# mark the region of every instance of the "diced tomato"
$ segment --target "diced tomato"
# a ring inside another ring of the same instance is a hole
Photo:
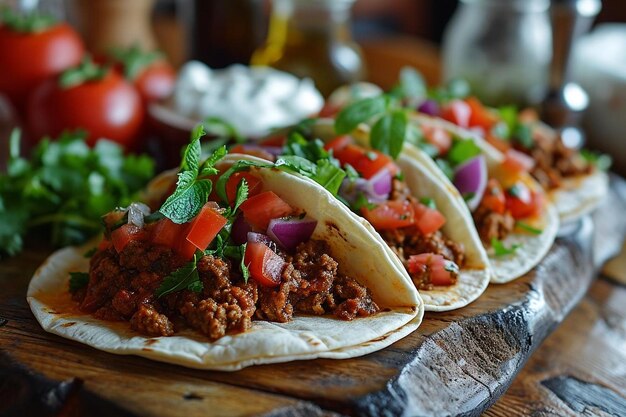
[[[424,235],[428,235],[440,229],[446,222],[445,217],[437,210],[426,206],[420,203],[414,204],[415,216],[415,225]]]
[[[502,165],[504,169],[512,173],[516,173],[529,172],[533,168],[535,164],[535,160],[531,157],[523,153],[512,148],[511,148],[506,151],[505,155],[505,159]]]
[[[248,172],[236,172],[231,175],[226,184],[226,192],[228,199],[229,204],[233,204],[235,200],[236,196],[237,189],[242,180],[245,179],[247,183],[248,187],[248,198],[258,194],[261,190],[262,186],[261,181],[259,178]]]
[[[187,240],[186,237],[189,233],[192,227],[193,223],[192,222],[181,225],[181,231],[175,249],[174,247],[175,252],[181,256],[185,260],[190,260],[193,256],[197,249],[196,245]]]
[[[410,226],[415,223],[415,211],[413,205],[407,202],[399,201],[389,201],[379,204],[371,210],[364,206],[361,210],[362,215],[369,221],[376,230],[387,230]]]
[[[262,147],[258,146],[243,145],[239,144],[234,146],[235,147],[230,148],[229,153],[236,153],[254,156],[263,159],[273,162],[276,158],[271,153],[263,149]]]
[[[388,168],[394,177],[399,171],[397,166],[390,157],[378,151],[366,149],[354,144],[348,144],[348,145],[336,151],[334,155],[343,165],[348,164],[352,166],[363,178],[368,179],[372,177],[382,169]]]
[[[185,225],[177,224],[173,222],[169,219],[165,218],[155,224],[152,230],[152,242],[155,244],[162,245],[174,249],[178,243]]]
[[[433,285],[452,285],[454,282],[455,274],[453,271],[455,266],[452,262],[447,260],[441,255],[430,253],[425,253],[417,255],[413,255],[409,257],[408,265],[408,269],[411,274],[422,274],[428,271],[430,272],[429,278]]]
[[[262,146],[283,146],[286,142],[286,136],[282,134],[278,135],[273,135],[261,140],[259,143]]]
[[[452,143],[452,137],[450,133],[442,127],[434,126],[422,125],[422,131],[427,142],[434,146],[438,149],[440,155],[445,155],[451,147]]]
[[[456,99],[451,101],[444,106],[442,110],[442,118],[449,121],[458,126],[465,128],[469,127],[470,120],[471,114],[471,109],[469,105],[464,100]]]
[[[526,185],[518,181],[515,185],[506,190],[506,208],[510,211],[512,216],[516,219],[521,219],[534,216],[540,213],[543,206],[543,195],[540,193],[531,191]]]
[[[111,246],[112,245],[110,240],[104,239],[99,243],[97,250],[99,251],[103,251],[109,249]]]
[[[271,219],[286,217],[293,213],[293,208],[272,191],[266,191],[255,196],[248,198],[240,207],[243,213],[245,220],[252,226],[258,230],[265,231]]]
[[[125,224],[111,232],[111,241],[113,245],[118,253],[122,251],[126,246],[126,245],[132,241],[139,240],[143,240],[147,237],[144,229],[140,228],[135,225],[131,224]]]
[[[249,269],[251,277],[261,285],[269,287],[274,287],[279,285],[281,281],[281,276],[285,263],[283,259],[269,248],[266,244],[259,242],[248,242],[246,248],[244,262]]]
[[[471,97],[464,100],[470,108],[470,112],[469,127],[481,127],[486,132],[490,131],[493,126],[500,121],[499,115],[484,106],[479,100],[474,97]]]
[[[339,136],[333,139],[324,145],[324,149],[327,151],[333,150],[335,153],[340,150],[344,148],[348,145],[353,143],[354,141],[351,136],[347,135],[342,135],[344,136]]]
[[[216,211],[213,205],[207,202],[203,207],[199,213],[192,222],[191,227],[186,237],[187,240],[200,250],[205,250],[221,230],[227,224],[227,219]]]
[[[505,197],[504,192],[500,184],[497,180],[492,178],[493,179],[489,179],[481,204],[491,211],[500,214],[504,214],[506,207],[506,201]]]

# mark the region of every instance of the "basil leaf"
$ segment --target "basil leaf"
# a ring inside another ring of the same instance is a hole
[[[337,134],[345,134],[352,131],[361,123],[367,122],[374,117],[385,112],[389,100],[383,96],[378,96],[359,100],[349,105],[340,111],[335,122],[335,130]]]
[[[69,289],[72,294],[78,290],[87,286],[89,281],[89,273],[81,272],[70,272]]]
[[[401,110],[397,110],[383,116],[376,122],[372,128],[370,138],[370,144],[373,148],[389,155],[393,158],[397,158],[402,150],[408,125],[408,120],[405,112]]]
[[[196,292],[200,292],[203,286],[198,273],[197,266],[199,255],[197,251],[192,260],[177,270],[166,276],[155,292],[156,297],[160,298],[171,293],[187,289]]]

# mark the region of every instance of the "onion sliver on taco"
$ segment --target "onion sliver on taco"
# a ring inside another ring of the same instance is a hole
[[[176,190],[154,214],[142,203],[105,216],[106,235],[89,262],[81,248],[65,248],[52,255],[36,272],[28,288],[28,301],[35,316],[45,330],[111,353],[139,355],[156,360],[202,369],[235,370],[249,365],[315,358],[348,358],[379,350],[415,330],[421,322],[425,305],[403,268],[399,268],[390,250],[324,188],[304,177],[272,167],[255,158],[230,155],[204,164],[186,154]],[[171,174],[165,174],[150,185],[146,196],[155,201],[170,194]],[[246,158],[251,165],[230,174],[231,182],[215,179]],[[204,196],[200,210],[187,210],[197,195]],[[210,175],[218,197],[206,185]]]

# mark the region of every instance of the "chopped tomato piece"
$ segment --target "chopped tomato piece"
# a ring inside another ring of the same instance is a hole
[[[190,260],[193,256],[197,249],[196,245],[187,240],[186,237],[189,233],[193,224],[192,222],[183,224],[181,229],[178,241],[174,249],[176,253],[180,255],[184,260]]]
[[[118,253],[122,251],[126,246],[126,245],[132,241],[139,240],[143,240],[147,237],[144,229],[140,228],[135,225],[131,224],[125,224],[120,227],[116,229],[111,232],[111,241],[113,245]]]
[[[348,164],[352,166],[363,178],[368,179],[372,177],[382,169],[388,168],[394,177],[399,171],[399,169],[390,157],[378,151],[366,149],[354,144],[348,144],[348,145],[336,151],[334,155],[343,165]]]
[[[327,151],[334,150],[332,151],[336,152],[344,148],[348,145],[354,142],[352,138],[348,135],[342,135],[344,136],[339,136],[333,139],[324,145],[324,149]]]
[[[362,207],[361,212],[365,218],[369,221],[376,230],[387,230],[410,226],[415,223],[415,213],[413,205],[407,202],[399,201],[386,201],[388,202],[381,203],[372,209],[368,209],[367,207]]]
[[[534,216],[540,213],[543,206],[543,195],[540,193],[531,191],[526,185],[520,182],[516,182],[513,186],[506,190],[506,206],[508,210],[510,210],[512,216],[516,219],[521,219]]]
[[[264,146],[283,146],[286,142],[286,136],[282,134],[278,134],[280,135],[273,135],[268,137],[264,139],[259,142],[259,145]]]
[[[506,204],[504,192],[500,184],[497,180],[493,179],[489,179],[481,204],[491,211],[500,214],[504,214],[506,208]]]
[[[263,159],[273,162],[275,159],[273,155],[265,150],[261,147],[252,145],[253,146],[240,144],[230,148],[229,153],[236,153],[254,156]]]
[[[184,229],[185,225],[177,224],[173,222],[170,219],[166,218],[155,224],[152,230],[152,242],[155,244],[162,245],[174,249],[179,241],[181,235],[181,231]]]
[[[470,120],[471,114],[471,109],[469,105],[464,100],[456,99],[451,101],[444,106],[442,110],[442,118],[449,121],[458,126],[465,128],[469,127]]]
[[[205,250],[224,226],[226,225],[227,219],[217,212],[212,204],[206,203],[192,222],[191,227],[186,237],[187,240],[200,250]]]
[[[422,254],[409,256],[408,269],[411,274],[422,274],[430,270],[430,282],[434,285],[452,285],[457,274],[458,267],[452,262],[447,260],[441,255],[430,253],[426,253]]]
[[[274,287],[280,285],[282,271],[286,262],[278,255],[274,252],[265,244],[261,242],[248,242],[246,248],[244,262],[249,269],[251,277],[261,285],[269,287]]]
[[[531,157],[523,153],[512,148],[511,148],[506,151],[505,155],[505,159],[502,165],[504,169],[512,173],[516,173],[529,172],[533,168],[535,164],[535,160]]]
[[[109,249],[111,246],[112,245],[110,240],[104,239],[99,243],[97,250],[99,251],[103,251]]]
[[[428,235],[440,229],[446,222],[446,218],[436,209],[431,208],[419,203],[414,205],[415,215],[415,225],[424,235]]]
[[[272,191],[266,191],[255,196],[248,198],[240,207],[243,213],[245,220],[252,226],[258,230],[266,230],[271,219],[286,217],[293,213],[294,209]]]
[[[228,198],[228,202],[232,205],[235,201],[237,189],[242,180],[245,179],[247,183],[249,191],[248,192],[248,198],[258,194],[261,190],[262,186],[261,181],[259,178],[248,172],[236,172],[230,176],[226,184],[226,193]]]
[[[440,155],[445,155],[451,147],[452,143],[452,137],[450,133],[442,127],[436,126],[432,126],[422,125],[422,131],[427,142],[434,146],[438,149]]]
[[[468,105],[470,109],[469,127],[479,127],[483,128],[485,132],[489,131],[500,119],[497,114],[492,111],[484,106],[479,100],[474,97],[469,97],[465,101]]]

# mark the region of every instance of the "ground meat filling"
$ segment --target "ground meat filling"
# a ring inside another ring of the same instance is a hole
[[[488,246],[491,244],[492,239],[503,240],[512,232],[515,227],[515,220],[509,211],[505,211],[505,213],[501,214],[493,211],[487,207],[481,204],[473,214],[474,221],[476,228],[483,243]]]
[[[530,154],[536,162],[534,167],[531,172],[532,176],[546,189],[554,189],[561,185],[563,178],[589,174],[593,168],[580,154],[578,150],[570,148],[565,145],[560,137],[556,138],[538,130],[534,134],[534,147],[530,150]]]
[[[282,283],[274,288],[260,286],[251,278],[246,284],[238,272],[234,272],[229,261],[208,255],[201,258],[197,263],[198,274],[203,285],[202,291],[197,293],[187,290],[172,293],[157,299],[154,293],[165,277],[186,263],[167,248],[138,241],[130,242],[119,255],[113,248],[98,252],[91,258],[90,279],[87,287],[72,294],[82,310],[104,320],[129,321],[132,329],[150,336],[169,336],[184,328],[193,328],[215,341],[227,334],[244,332],[251,327],[253,318],[285,323],[293,318],[294,312],[319,315],[330,313],[343,320],[351,320],[357,317],[368,316],[379,311],[368,290],[354,279],[338,273],[338,263],[329,255],[329,247],[323,242],[312,240],[301,244],[292,255],[281,254],[287,262],[282,273]]]
[[[397,255],[408,270],[408,261],[410,256],[425,253],[432,253],[443,256],[446,259],[455,263],[461,269],[465,263],[465,253],[464,246],[460,243],[455,242],[446,237],[441,231],[437,231],[428,235],[424,235],[414,226],[408,227],[381,231],[381,235],[385,241],[392,250]],[[418,203],[417,199],[411,195],[411,192],[406,183],[394,178],[390,200],[395,201],[408,201],[412,203]],[[423,290],[427,290],[433,288],[430,278],[429,270],[428,272],[410,273],[412,279],[418,289]]]

